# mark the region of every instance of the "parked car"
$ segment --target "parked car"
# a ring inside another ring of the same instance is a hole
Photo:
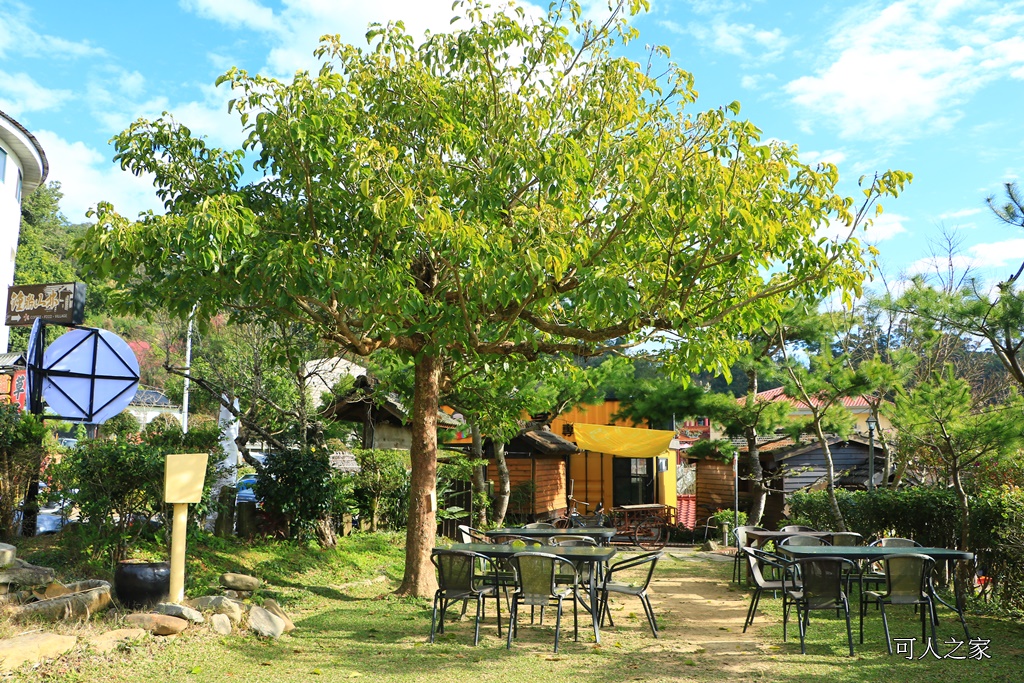
[[[247,474],[240,478],[236,483],[236,504],[243,502],[252,502],[256,504],[257,500],[254,488],[258,478],[258,474]]]

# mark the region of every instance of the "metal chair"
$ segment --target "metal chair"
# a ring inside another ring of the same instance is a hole
[[[785,589],[784,577],[790,563],[778,555],[750,547],[742,547],[739,552],[746,560],[749,566],[749,574],[754,583],[754,590],[744,625],[744,633],[753,621],[762,594],[766,591],[778,592]],[[779,579],[770,579],[765,576],[763,570],[765,566],[772,567],[778,575]]]
[[[832,545],[837,546],[860,546],[863,542],[863,538],[861,534],[853,532],[836,532],[832,534]]]
[[[490,543],[492,542],[483,531],[471,527],[467,525],[458,525],[458,531],[460,538],[460,542],[465,543]]]
[[[735,528],[732,532],[733,540],[737,550],[734,556],[733,571],[733,581],[740,584],[742,571],[741,570],[745,560],[745,555],[742,551],[743,548],[748,546],[747,532],[765,530],[761,527],[752,525],[746,525]]]
[[[882,557],[886,584],[886,592],[870,591],[862,592],[860,604],[860,642],[863,643],[863,625],[868,603],[874,601],[880,607],[886,637],[888,653],[892,655],[892,647],[886,612],[885,605],[908,605],[927,606],[927,616],[932,628],[932,643],[937,645],[935,630],[936,616],[934,603],[931,595],[930,576],[934,561],[931,557],[921,554],[903,554]],[[922,640],[927,640],[926,609],[920,609]]]
[[[639,598],[643,607],[653,634],[655,638],[659,637],[655,616],[647,591],[657,563],[664,555],[664,551],[653,551],[614,564],[606,571],[601,590],[601,616],[600,620],[603,625],[606,615],[611,626],[615,625],[610,613],[609,604],[609,594],[614,593],[634,596]],[[645,564],[650,564],[645,580],[636,585],[612,581],[615,573],[642,566]]]
[[[511,615],[507,638],[507,649],[511,649],[512,639],[518,635],[518,613],[520,604],[544,607],[554,602],[557,606],[555,633],[554,652],[558,653],[561,621],[564,600],[571,597],[573,601],[574,639],[578,641],[578,605],[576,599],[576,593],[578,586],[578,575],[572,562],[564,557],[548,553],[536,552],[520,552],[512,555],[511,562],[516,574],[516,589],[512,596]],[[577,577],[568,585],[556,585],[557,575]],[[543,625],[543,608],[541,621]]]
[[[555,525],[547,522],[535,522],[531,523],[528,523],[522,526],[525,529],[552,529],[556,528]]]
[[[500,545],[505,544],[511,545],[518,542],[525,546],[542,546],[546,545],[544,541],[540,539],[520,534],[492,534],[489,537],[491,543]]]
[[[784,590],[783,602],[783,636],[785,641],[787,637],[787,627],[790,605],[796,609],[801,643],[801,653],[806,654],[805,638],[811,610],[834,610],[843,609],[846,621],[850,656],[854,655],[848,596],[849,590],[849,572],[856,566],[853,562],[844,558],[828,556],[810,558],[800,558],[793,563],[794,571],[789,573],[784,581],[788,584]]]
[[[885,581],[884,567],[880,561],[870,561],[865,563],[861,571],[860,578],[860,582],[861,592],[863,593],[865,585],[873,585],[879,588]],[[921,547],[921,544],[911,539],[900,537],[883,537],[874,541],[869,544],[870,547],[888,547],[893,548],[898,547],[902,548],[917,547]]]
[[[802,525],[789,525],[781,528],[780,531],[785,532],[804,532],[809,531],[813,532],[818,530],[811,527]]]
[[[560,534],[549,537],[549,544],[552,546],[595,546],[599,545],[596,539],[588,536],[568,534]]]
[[[474,645],[479,643],[480,621],[484,614],[484,599],[493,597],[497,602],[498,634],[501,634],[500,598],[496,584],[490,582],[490,575],[477,573],[480,566],[493,568],[492,559],[482,554],[467,551],[438,549],[433,551],[430,559],[437,569],[438,587],[434,597],[431,623],[430,642],[434,643],[435,633],[444,633],[444,619],[447,608],[454,601],[477,600],[477,609],[475,622]]]
[[[779,541],[777,545],[800,546],[828,546],[833,544],[819,537],[802,534],[794,534],[793,536],[789,536]]]

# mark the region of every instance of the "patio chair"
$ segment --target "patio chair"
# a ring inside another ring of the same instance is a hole
[[[552,529],[556,528],[555,525],[547,522],[534,522],[523,525],[523,529]]]
[[[493,534],[489,536],[491,543],[500,545],[505,544],[512,545],[518,542],[525,546],[542,546],[546,545],[544,541],[540,539],[520,534]]]
[[[549,544],[552,546],[595,546],[599,545],[595,538],[588,536],[568,534],[560,534],[549,537]]]
[[[819,537],[802,534],[794,534],[793,536],[789,536],[779,541],[777,545],[800,546],[828,546],[833,544]]]
[[[832,534],[832,545],[837,546],[858,546],[863,544],[863,537],[861,534],[853,532],[836,532]]]
[[[614,622],[610,613],[609,604],[609,594],[614,593],[639,597],[653,634],[655,638],[659,637],[655,615],[647,592],[657,563],[664,555],[664,551],[655,551],[642,554],[636,557],[618,562],[612,565],[605,574],[601,589],[600,607],[601,611],[601,624],[607,616],[610,625],[614,627]],[[649,564],[645,580],[636,584],[617,582],[613,580],[615,573],[643,566]]]
[[[558,653],[563,603],[568,598],[573,599],[574,639],[578,641],[578,605],[576,599],[576,591],[578,587],[578,579],[566,585],[556,585],[556,574],[578,576],[572,561],[554,554],[539,552],[520,552],[512,555],[511,562],[516,574],[516,589],[512,596],[511,614],[507,637],[507,649],[511,649],[512,639],[518,635],[518,619],[519,605],[526,604],[533,608],[538,606],[542,608],[554,602],[557,606],[554,648],[554,652]],[[543,624],[543,610],[541,621]]]
[[[802,525],[789,525],[781,528],[780,531],[785,532],[806,532],[808,531],[813,532],[818,530],[811,527]]]
[[[742,547],[739,552],[745,559],[749,568],[749,574],[754,584],[754,590],[744,625],[744,633],[753,621],[762,594],[767,591],[777,592],[785,589],[784,578],[790,562],[779,556],[759,549],[748,547]],[[764,567],[774,568],[777,578],[769,578],[764,575]]]
[[[747,531],[758,531],[765,530],[761,527],[752,525],[746,525],[735,528],[732,532],[734,545],[737,550],[734,556],[733,571],[733,581],[737,583],[741,582],[742,567],[745,563],[745,555],[742,551],[742,547],[747,547],[749,544],[747,536]]]
[[[862,593],[866,586],[872,586],[878,589],[885,583],[885,578],[884,567],[880,561],[875,561],[871,562],[865,562],[860,574],[860,585]],[[883,537],[870,543],[869,546],[874,547],[906,548],[913,547],[921,547],[921,544],[911,539],[900,537]]]
[[[474,645],[479,644],[480,623],[485,611],[484,602],[485,598],[494,598],[497,604],[498,634],[501,635],[500,598],[496,585],[490,582],[490,575],[478,573],[479,567],[493,567],[491,558],[481,554],[467,551],[437,549],[432,552],[431,560],[437,569],[438,587],[434,597],[431,623],[430,642],[434,642],[435,632],[444,634],[444,618],[449,605],[455,601],[476,600],[477,608],[475,622]]]
[[[863,625],[868,603],[874,601],[881,611],[882,618],[887,644],[888,653],[892,655],[892,647],[886,612],[885,605],[910,605],[921,606],[920,615],[923,642],[927,639],[926,610],[922,608],[927,605],[927,619],[932,625],[932,643],[937,645],[935,630],[935,608],[931,593],[930,576],[934,561],[931,557],[921,554],[903,554],[882,557],[886,584],[886,592],[872,591],[862,592],[860,603],[860,642],[863,643]]]
[[[842,609],[845,615],[850,656],[854,655],[848,596],[849,590],[849,572],[856,566],[853,562],[844,558],[828,556],[809,558],[801,558],[792,563],[796,571],[788,573],[785,582],[783,612],[783,636],[785,641],[787,637],[787,626],[790,606],[796,609],[801,643],[801,653],[806,654],[806,633],[809,622],[809,613],[813,610],[825,610]]]
[[[466,525],[458,525],[458,531],[461,543],[491,543],[492,541],[488,538],[484,532]]]

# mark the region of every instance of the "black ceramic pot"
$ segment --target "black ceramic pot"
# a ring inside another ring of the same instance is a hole
[[[141,562],[128,560],[120,562],[115,572],[114,579],[115,594],[120,603],[128,608],[139,609],[151,606],[166,600],[169,595],[170,581],[170,564],[166,562]]]

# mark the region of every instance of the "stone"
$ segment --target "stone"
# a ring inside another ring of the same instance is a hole
[[[225,588],[237,591],[253,591],[259,588],[260,584],[260,580],[255,577],[242,574],[232,573],[223,573],[220,578],[220,584]]]
[[[158,603],[153,610],[155,613],[182,618],[195,623],[203,623],[205,620],[202,614],[197,610],[187,606],[173,603]]]
[[[155,635],[165,636],[180,633],[188,627],[188,620],[173,616],[149,613],[138,613],[125,616],[125,622],[131,626],[143,629]]]
[[[285,624],[284,633],[288,633],[296,629],[295,625],[275,600],[271,599],[266,599],[263,604],[262,607],[269,612],[280,618]]]
[[[100,654],[105,654],[112,651],[117,648],[120,644],[131,641],[139,640],[147,635],[147,631],[141,628],[124,628],[109,631],[96,635],[89,639],[89,644],[94,651]]]
[[[68,593],[59,597],[26,604],[13,610],[11,615],[17,618],[32,618],[53,621],[67,620],[74,618],[89,619],[92,615],[109,607],[111,603],[111,587],[108,582],[97,580],[85,580],[67,585]]]
[[[238,624],[241,620],[245,610],[241,604],[224,596],[205,596],[193,601],[193,607],[202,611],[210,611],[215,614],[226,615],[233,624]]]
[[[213,631],[221,635],[229,635],[232,631],[232,622],[227,615],[218,613],[211,616],[210,623]]]
[[[240,601],[250,598],[252,595],[252,591],[245,591],[231,590],[229,589],[224,591],[224,596],[228,598]]]
[[[12,564],[16,557],[16,548],[12,545],[4,543],[0,543],[0,568],[6,567]]]
[[[50,599],[69,594],[71,591],[68,587],[58,582],[53,582],[47,586],[44,592],[44,599]]]
[[[55,579],[54,569],[50,568],[32,565],[19,559],[15,558],[9,567],[0,569],[0,583],[13,583],[25,586],[40,586],[52,583]]]
[[[248,625],[251,630],[262,636],[270,638],[278,638],[284,633],[285,627],[285,622],[277,616],[263,608],[258,606],[254,606],[249,610],[248,621]]]
[[[12,671],[26,663],[38,663],[44,659],[55,658],[71,650],[77,643],[77,637],[41,632],[35,632],[0,640],[0,671]]]

